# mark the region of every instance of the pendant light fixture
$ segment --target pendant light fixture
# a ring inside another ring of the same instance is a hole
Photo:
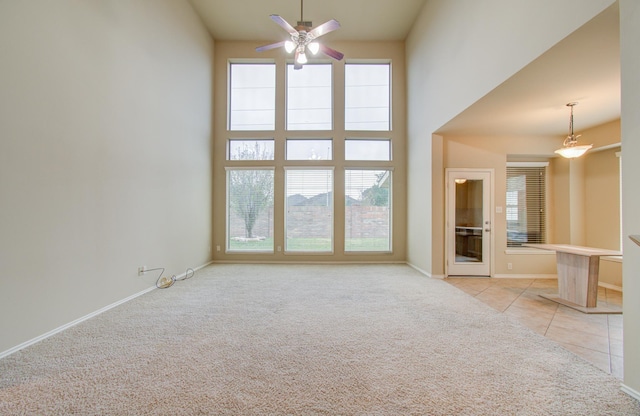
[[[570,132],[569,136],[564,140],[562,148],[554,152],[566,158],[573,158],[580,157],[590,149],[591,149],[593,145],[578,145],[578,139],[581,135],[574,135],[573,116],[573,107],[577,105],[577,102],[571,102],[565,105],[571,108],[569,128]]]

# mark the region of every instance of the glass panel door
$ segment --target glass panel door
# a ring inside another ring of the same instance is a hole
[[[490,276],[491,225],[490,208],[491,194],[491,172],[487,171],[461,170],[448,170],[447,178],[447,275],[482,276]]]
[[[454,179],[455,187],[455,198],[456,202],[455,217],[455,263],[461,263],[474,262],[472,263],[482,262],[483,258],[482,244],[483,236],[483,205],[482,201],[483,189],[483,180],[473,179]]]

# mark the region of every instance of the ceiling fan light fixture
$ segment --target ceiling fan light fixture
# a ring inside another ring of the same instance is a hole
[[[578,145],[578,139],[581,135],[575,135],[573,125],[573,107],[579,103],[576,102],[571,102],[565,105],[571,108],[569,129],[570,133],[564,141],[563,143],[563,147],[554,152],[565,158],[575,158],[581,156],[591,149],[593,145]]]
[[[291,53],[292,52],[296,49],[296,45],[294,42],[290,41],[285,41],[284,46],[285,49],[287,53]]]
[[[287,53],[291,53],[295,51],[294,64],[294,69],[302,69],[303,64],[309,62],[305,51],[310,51],[313,56],[320,52],[329,57],[338,60],[343,60],[344,54],[329,47],[316,42],[317,38],[340,28],[338,20],[332,19],[314,28],[311,21],[305,21],[303,15],[303,0],[300,0],[301,16],[297,26],[293,26],[280,16],[275,14],[270,15],[271,19],[288,33],[290,40],[282,41],[262,46],[256,48],[257,53],[281,47],[284,47]]]
[[[307,45],[307,46],[310,52],[314,55],[315,55],[319,52],[320,46],[317,42],[312,42]]]

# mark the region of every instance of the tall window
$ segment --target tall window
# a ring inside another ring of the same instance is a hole
[[[231,62],[228,66],[228,126],[224,159],[218,151],[214,157],[224,165],[226,172],[226,253],[257,253],[273,255],[310,255],[333,256],[335,248],[335,238],[342,239],[347,253],[392,253],[392,193],[393,149],[399,133],[391,129],[391,62],[350,62],[345,64],[344,83],[334,84],[333,73],[342,63],[307,63],[302,70],[295,70],[294,65],[279,61],[257,61]],[[339,179],[339,195],[335,196],[336,175]],[[334,204],[338,203],[339,218],[335,219]],[[345,125],[334,125],[334,115],[339,121]],[[220,221],[216,214],[214,222]]]
[[[303,70],[295,70],[294,65],[290,64],[287,67],[287,130],[332,130],[332,64],[306,64]]]
[[[310,168],[306,169],[296,168],[287,168],[285,178],[286,197],[285,228],[285,250],[291,252],[332,252],[333,248],[333,168]]]
[[[345,251],[390,251],[391,247],[391,172],[387,170],[349,170],[345,171]]]
[[[240,130],[250,131],[275,130],[275,72],[276,68],[274,64],[230,64],[230,69],[229,123],[229,130],[233,131]]]
[[[545,201],[546,185],[545,176],[546,164],[522,163],[508,163],[507,168],[506,217],[507,223],[507,247],[518,247],[526,243],[546,243],[546,218]]]
[[[390,131],[390,64],[345,64],[345,130],[376,131]]]
[[[273,210],[274,172],[272,168],[256,169],[228,168],[227,173],[227,247],[228,251],[273,251]]]

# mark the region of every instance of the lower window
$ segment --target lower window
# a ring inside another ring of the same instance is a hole
[[[285,252],[319,252],[324,253],[333,251],[333,168],[287,168],[285,179],[286,183],[285,240]]]
[[[387,170],[346,170],[345,175],[345,251],[350,252],[358,251],[379,252],[387,252],[391,250],[391,171]]]
[[[271,167],[263,169],[227,169],[227,250],[232,251],[268,251],[273,252],[273,211],[274,171]]]
[[[507,165],[506,219],[507,223],[507,247],[519,247],[526,243],[546,243],[545,198],[546,191],[545,178],[545,171],[546,163],[541,164],[521,162]]]

